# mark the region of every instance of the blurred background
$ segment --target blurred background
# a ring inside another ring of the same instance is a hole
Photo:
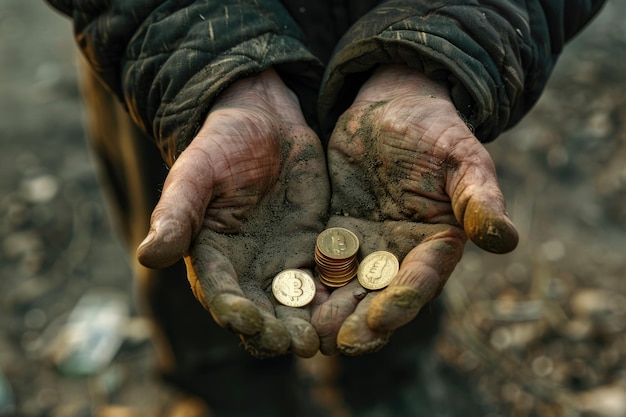
[[[443,358],[473,380],[492,411],[489,416],[575,416],[626,417],[626,108],[626,1],[610,0],[598,18],[568,46],[540,102],[524,121],[488,147],[494,158],[511,215],[521,234],[520,248],[508,255],[483,254],[470,244],[443,295],[448,310],[436,345]],[[126,397],[149,398],[155,384],[152,373],[153,354],[148,339],[146,325],[135,313],[129,262],[112,232],[84,137],[71,24],[40,1],[6,0],[0,1],[0,324],[0,416],[88,417],[96,407]]]

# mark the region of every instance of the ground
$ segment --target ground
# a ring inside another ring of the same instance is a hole
[[[443,293],[447,311],[437,346],[442,356],[475,383],[492,410],[490,416],[626,416],[626,261],[623,256],[626,245],[626,100],[624,78],[626,67],[626,3],[613,0],[563,54],[541,100],[521,123],[488,147],[495,161],[512,218],[520,231],[521,245],[510,255],[482,254],[471,244]],[[129,264],[111,229],[84,138],[69,22],[40,2],[4,0],[0,5],[0,230],[0,416],[89,417],[92,407],[120,394],[146,396],[154,386],[151,371],[153,356],[142,319],[135,317]],[[89,370],[84,362],[63,360],[68,345],[59,344],[58,336],[79,299],[87,292],[103,297],[110,312],[101,323],[107,341],[124,341],[120,351],[102,373],[86,377],[75,374]],[[119,318],[125,331],[108,333],[107,322]]]

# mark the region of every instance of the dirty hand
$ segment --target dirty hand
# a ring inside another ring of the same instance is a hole
[[[517,232],[506,214],[504,199],[498,186],[494,165],[488,153],[459,116],[445,87],[406,67],[385,66],[378,69],[361,89],[354,102],[338,121],[331,138],[327,157],[332,186],[331,211],[332,215],[327,227],[342,227],[352,230],[361,240],[360,256],[364,256],[376,250],[386,250],[395,254],[401,262],[400,269],[386,290],[365,293],[356,280],[334,292],[315,309],[312,320],[321,338],[321,352],[328,354],[342,353],[356,355],[375,351],[385,344],[393,331],[411,321],[425,304],[437,296],[460,259],[467,237],[483,249],[497,254],[514,250],[518,240]]]
[[[306,124],[297,99],[272,69],[259,75],[240,80],[220,94],[200,131],[172,166],[164,185],[161,198],[152,215],[150,232],[138,250],[138,258],[144,266],[159,268],[171,265],[184,256],[189,279],[194,295],[211,314],[218,324],[238,334],[246,347],[253,355],[261,357],[280,355],[290,351],[299,356],[310,357],[318,351],[319,339],[310,321],[310,309],[285,307],[277,304],[271,293],[271,283],[274,275],[287,268],[311,269],[316,236],[323,228],[328,216],[329,187],[323,151],[318,138]]]

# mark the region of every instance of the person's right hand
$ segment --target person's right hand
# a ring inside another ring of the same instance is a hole
[[[220,94],[198,134],[174,163],[167,177],[160,200],[152,215],[150,233],[138,249],[138,258],[143,265],[158,268],[170,265],[184,256],[193,293],[219,325],[239,334],[247,350],[259,357],[280,355],[290,351],[302,357],[313,356],[319,349],[319,339],[310,322],[310,308],[293,308],[279,305],[271,294],[271,282],[276,274],[287,268],[313,269],[314,263],[314,248],[317,235],[325,226],[329,204],[329,186],[324,155],[319,139],[306,124],[297,99],[272,69],[259,75],[240,80]]]

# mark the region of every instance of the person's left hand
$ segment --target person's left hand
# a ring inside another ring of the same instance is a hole
[[[401,260],[400,270],[386,289],[367,293],[356,280],[333,292],[316,307],[312,319],[320,336],[322,353],[356,355],[374,351],[384,346],[393,331],[411,321],[428,302],[438,295],[461,257],[467,237],[488,252],[501,253],[513,250],[518,240],[517,232],[506,214],[503,196],[498,187],[494,165],[488,153],[459,116],[444,86],[407,67],[383,66],[362,87],[353,104],[340,118],[330,139],[327,159],[332,186],[331,208],[332,216],[327,227],[343,227],[354,232],[361,241],[360,256],[379,250],[389,250]]]

